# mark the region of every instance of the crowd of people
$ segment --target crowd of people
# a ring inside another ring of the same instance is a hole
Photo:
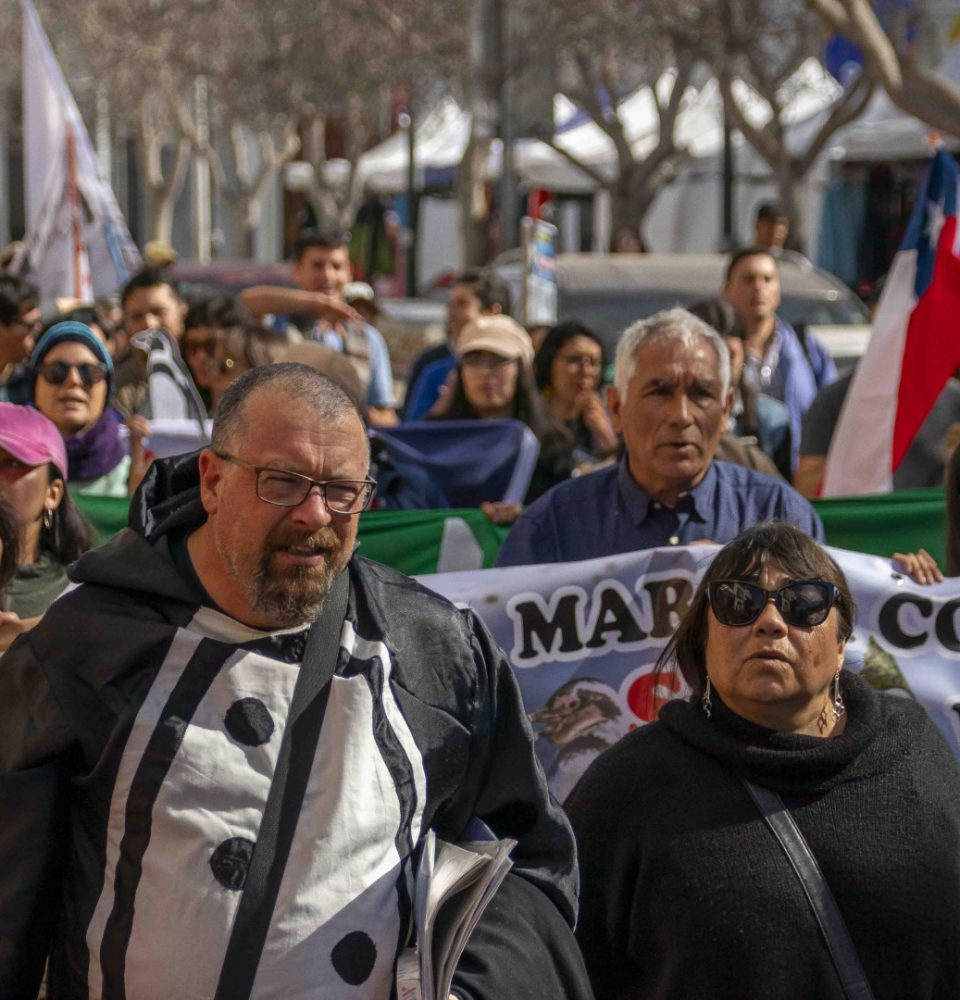
[[[510,292],[489,273],[464,272],[449,289],[446,338],[416,359],[400,393],[370,287],[353,281],[345,234],[306,231],[296,244],[291,285],[185,297],[167,269],[148,267],[130,279],[115,301],[42,310],[29,280],[0,274],[0,622],[0,944],[0,996],[88,997],[390,997],[397,955],[410,940],[412,875],[428,829],[455,842],[479,819],[495,837],[513,840],[513,868],[472,934],[452,984],[454,998],[907,997],[932,1000],[960,995],[960,766],[915,701],[881,696],[843,665],[856,611],[844,574],[822,547],[824,528],[812,505],[827,405],[838,414],[836,369],[822,343],[778,317],[783,226],[773,207],[758,219],[758,245],[731,255],[722,288],[629,325],[609,358],[601,336],[574,318],[532,333],[511,317]],[[509,529],[497,566],[568,562],[664,546],[721,544],[661,660],[693,693],[598,757],[561,808],[547,789],[511,667],[479,619],[355,552],[358,517],[367,509],[446,508],[453,493],[396,441],[519,426],[537,444],[521,503],[481,484],[476,505]],[[98,548],[74,497],[132,498],[129,527]],[[939,456],[950,508],[949,572],[959,571],[960,450]],[[164,422],[196,426],[198,452],[155,457],[150,436]],[[900,554],[902,569],[923,584],[943,577],[924,552]]]

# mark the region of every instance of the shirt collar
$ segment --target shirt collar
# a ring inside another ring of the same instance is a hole
[[[646,520],[653,502],[650,494],[637,483],[629,472],[628,463],[628,456],[624,455],[618,467],[617,480],[621,499],[635,525],[640,526]],[[680,499],[677,509],[682,510],[688,509],[701,522],[706,520],[709,512],[716,509],[716,498],[718,478],[714,460],[712,459],[704,477],[699,484]]]

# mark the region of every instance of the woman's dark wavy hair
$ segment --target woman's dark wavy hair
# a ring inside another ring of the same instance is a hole
[[[78,508],[65,488],[60,504],[52,513],[49,527],[42,525],[38,548],[50,554],[57,563],[64,565],[74,562],[94,545],[94,531],[90,523]],[[53,463],[48,463],[48,471],[49,483],[62,478],[61,473]]]
[[[696,694],[702,693],[706,675],[705,653],[707,637],[708,611],[707,586],[714,580],[730,578],[757,578],[765,564],[773,564],[793,580],[819,579],[833,584],[837,589],[837,639],[846,641],[852,634],[856,608],[844,573],[821,545],[794,525],[780,521],[761,523],[746,529],[719,551],[707,569],[676,631],[658,659],[657,670],[669,670],[675,665]]]
[[[19,525],[13,510],[3,496],[0,496],[0,542],[2,546],[0,553],[0,598],[18,569],[20,548],[19,533]]]
[[[552,377],[552,366],[554,358],[565,343],[577,336],[585,337],[595,342],[601,349],[601,373],[607,362],[606,353],[603,343],[595,332],[577,320],[572,320],[554,326],[549,329],[534,359],[533,369],[536,386],[542,391],[550,386]]]

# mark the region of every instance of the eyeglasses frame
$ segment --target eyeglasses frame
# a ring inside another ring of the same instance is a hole
[[[723,578],[709,582],[707,586],[707,599],[711,610],[719,622],[727,627],[733,628],[750,626],[758,619],[771,599],[786,624],[798,628],[812,628],[817,627],[825,622],[837,601],[838,589],[835,584],[820,579],[793,580],[774,590],[769,590],[752,581],[735,578]],[[723,621],[715,610],[711,591],[720,584],[735,584],[753,587],[764,593],[765,599],[755,615],[748,621],[732,624]],[[807,625],[792,622],[787,619],[782,608],[781,593],[788,588],[812,584],[828,589],[828,602],[824,616],[820,621]]]
[[[376,481],[371,479],[356,480],[352,479],[338,479],[323,481],[314,480],[304,475],[287,470],[269,466],[257,466],[224,452],[220,452],[210,449],[217,458],[256,472],[255,484],[256,494],[259,500],[272,506],[291,509],[301,505],[308,499],[314,487],[318,489],[325,508],[330,514],[348,517],[355,516],[368,509],[376,489]],[[285,504],[266,499],[260,494],[260,476],[261,472],[273,472],[305,481],[309,484],[305,494],[297,503]],[[363,506],[354,511],[342,511],[332,508],[327,501],[326,490],[329,485],[339,483],[364,484],[368,490]]]
[[[56,386],[63,385],[70,376],[71,371],[76,370],[79,379],[84,389],[88,390],[99,384],[108,380],[108,368],[101,362],[86,362],[74,363],[61,360],[42,361],[36,368],[38,376],[44,380],[47,384]],[[53,366],[66,366],[66,372],[63,378],[58,381],[49,378],[45,371]],[[100,372],[101,377],[95,379],[85,378],[83,372],[84,368],[90,372],[95,371]]]

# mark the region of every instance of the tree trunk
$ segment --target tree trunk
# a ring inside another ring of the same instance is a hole
[[[490,143],[482,141],[477,142],[471,132],[457,175],[457,194],[460,211],[460,232],[463,264],[465,268],[479,267],[486,262],[487,250],[487,207],[483,169]]]
[[[151,192],[149,238],[163,241],[169,244],[172,243],[172,236],[173,218],[176,199],[179,192],[174,192],[168,188],[160,191],[155,190]]]
[[[791,250],[803,251],[806,245],[805,207],[803,197],[803,176],[799,174],[793,163],[788,160],[777,165],[775,171],[779,200],[790,221],[790,227],[786,246]]]
[[[632,162],[621,166],[618,177],[609,188],[611,199],[611,235],[615,234],[620,227],[627,226],[635,227],[642,236],[642,228],[645,217],[653,203],[658,192],[658,187],[651,176],[646,175],[641,163]]]

